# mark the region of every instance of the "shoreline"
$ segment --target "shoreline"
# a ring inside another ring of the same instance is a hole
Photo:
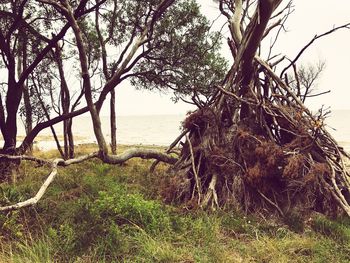
[[[33,143],[33,147],[37,150],[42,151],[47,151],[56,150],[57,146],[55,141],[52,136],[44,135],[40,135],[36,137]],[[163,143],[158,143],[136,142],[131,139],[129,140],[125,140],[117,141],[117,145],[124,146],[147,147],[168,147],[172,142],[167,144]],[[75,146],[88,145],[93,145],[93,144],[97,145],[97,141],[93,138],[89,138],[82,136],[77,135],[74,139],[75,139]],[[338,141],[339,145],[344,148],[344,150],[350,154],[350,141]],[[25,136],[18,136],[17,147],[20,145],[24,137]],[[59,142],[63,147],[63,136],[59,134]],[[4,142],[1,137],[0,144],[3,144]],[[105,137],[109,140],[109,135]]]
[[[57,150],[57,147],[56,142],[53,138],[49,140],[50,136],[43,135],[45,136],[37,136],[33,143],[33,147],[35,150],[42,151],[46,151]],[[134,142],[131,140],[122,140],[124,141],[117,142],[117,147],[119,146],[123,146],[123,147],[127,146],[142,147],[154,147],[158,148],[159,147],[163,148],[164,147],[168,147],[171,143],[167,144],[163,143],[152,143]],[[97,141],[94,139],[88,138],[81,136],[77,136],[78,138],[74,140],[74,145],[77,147],[87,145],[97,145]],[[19,135],[17,143],[17,147],[21,144],[24,137]],[[63,137],[59,135],[59,142],[61,146],[62,148],[64,143],[63,141]],[[0,140],[0,144],[2,144],[5,142],[2,140]],[[110,137],[106,135],[107,139]]]
[[[39,150],[46,151],[57,149],[56,144],[56,143],[53,139],[49,140],[47,140],[49,136],[38,136],[34,142],[33,146],[38,148]],[[136,142],[131,139],[129,140],[124,140],[118,141],[117,139],[117,147],[118,145],[129,146],[137,146],[148,147],[146,146],[155,147],[167,147],[173,142],[167,143],[169,144],[161,143],[154,143],[140,142]],[[90,144],[97,144],[96,140],[92,138],[88,138],[81,136],[77,136],[77,138],[75,138],[75,146]],[[339,145],[340,146],[347,152],[350,154],[350,141],[337,141]],[[60,143],[62,147],[63,145],[63,139],[62,141],[60,137],[59,140]],[[0,139],[0,143],[3,143],[2,139],[1,141]],[[18,140],[18,144],[22,143]],[[109,139],[109,136],[106,136],[107,139]],[[108,140],[107,143],[109,143]]]

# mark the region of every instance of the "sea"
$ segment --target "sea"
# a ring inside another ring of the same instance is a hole
[[[181,122],[185,119],[185,114],[176,114],[172,115],[149,115],[127,116],[117,116],[117,143],[131,145],[155,145],[166,146],[170,145],[173,141],[181,132]],[[350,110],[334,110],[329,115],[325,122],[328,130],[343,147],[350,152]],[[94,138],[92,122],[88,115],[86,114],[73,119],[73,131],[76,144],[95,143],[96,139]],[[56,146],[52,136],[51,130],[48,128],[40,132],[34,143],[35,147],[41,150],[47,150],[54,149]],[[107,141],[110,142],[110,122],[108,116],[102,116],[101,120],[103,132]],[[19,119],[18,124],[18,134],[19,138],[18,145],[22,141],[20,140],[25,134],[23,123]],[[56,124],[54,127],[61,141],[62,139],[62,124]]]

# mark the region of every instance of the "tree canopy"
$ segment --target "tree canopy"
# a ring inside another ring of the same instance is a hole
[[[88,111],[88,107],[78,107],[85,104],[82,100],[84,95],[91,87],[91,96],[99,111],[108,94],[122,82],[128,79],[137,88],[172,90],[175,98],[208,95],[213,91],[213,86],[219,84],[227,69],[227,63],[220,54],[221,37],[219,32],[213,32],[208,21],[200,12],[199,5],[193,0],[169,1],[136,1],[130,0],[116,1],[112,0],[88,1],[41,1],[17,0],[0,3],[1,48],[2,60],[1,67],[8,77],[3,77],[3,89],[0,95],[3,99],[0,108],[0,125],[5,144],[2,151],[14,151],[16,147],[17,121],[18,113],[25,118],[27,136],[21,146],[16,150],[20,153],[24,153],[40,130]],[[82,57],[86,62],[86,68],[91,85],[88,89],[82,77],[83,70],[81,63]],[[73,19],[82,36],[80,45],[74,30]]]

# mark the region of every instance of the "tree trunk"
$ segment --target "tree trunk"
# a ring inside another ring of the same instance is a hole
[[[63,67],[63,65],[61,49],[57,42],[55,49],[55,58],[57,66],[58,66],[59,74],[61,82],[61,87],[60,94],[61,100],[62,114],[64,115],[69,113],[70,105],[70,94]],[[71,119],[67,119],[63,121],[63,127],[64,149],[64,158],[66,159],[75,157],[74,156],[74,147],[73,136],[71,128],[72,128]]]
[[[5,124],[4,145],[3,150],[8,153],[14,153],[16,148],[17,125],[17,114],[21,97],[20,89],[15,81],[14,77],[8,81],[9,85],[8,92],[6,98],[6,106],[7,116]]]
[[[4,124],[4,130],[3,134],[4,140],[4,145],[2,151],[2,153],[13,155],[16,154],[16,147],[17,125],[17,113],[19,105],[21,98],[21,91],[16,82],[15,81],[15,76],[14,78],[15,70],[13,67],[14,71],[9,72],[8,84],[9,84],[8,90],[6,98],[6,106],[7,116],[6,120]],[[16,176],[16,171],[20,162],[20,160],[13,161],[2,158],[0,158],[0,168],[1,172],[0,179],[2,181],[6,181],[15,180]]]
[[[23,98],[25,113],[25,131],[27,136],[32,130],[33,121],[32,110],[32,106],[30,100],[30,93],[28,87],[25,82],[22,85],[23,94]],[[19,38],[19,50],[22,52],[18,54],[17,71],[18,76],[20,76],[25,68],[27,68],[27,56],[26,43],[26,39],[25,35],[21,31],[21,35]],[[33,144],[31,144],[28,148],[29,153],[32,153],[33,148]]]
[[[111,148],[112,154],[116,154],[117,153],[117,149],[116,130],[116,119],[115,100],[115,90],[113,89],[110,94],[111,94],[110,107],[110,116],[111,134]]]
[[[74,148],[74,139],[72,129],[73,118],[69,119],[68,118],[67,132],[68,138],[68,142],[69,148],[68,153],[69,155],[67,156],[71,159],[75,157]]]

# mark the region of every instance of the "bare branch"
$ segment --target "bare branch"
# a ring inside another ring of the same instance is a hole
[[[296,63],[301,56],[315,41],[336,31],[340,29],[350,29],[350,23],[348,23],[343,25],[342,25],[334,28],[322,34],[318,35],[317,34],[302,48],[296,56],[290,63],[287,67],[284,68],[280,74],[280,77],[282,77],[287,70],[294,64]]]
[[[47,160],[31,156],[24,155],[18,156],[14,156],[10,155],[0,154],[0,158],[5,158],[9,160],[23,160],[32,161],[38,163],[40,165],[46,164],[50,164],[51,162]]]
[[[231,30],[231,33],[236,44],[238,47],[242,39],[241,25],[242,13],[243,13],[242,0],[235,0],[235,11],[229,25]]]
[[[202,194],[201,185],[197,170],[195,166],[195,160],[193,150],[192,144],[190,140],[188,135],[186,133],[186,138],[189,145],[189,146],[191,157],[192,168],[195,179],[198,195],[198,204],[202,203],[201,202],[201,196]]]
[[[100,157],[103,161],[109,164],[120,164],[132,158],[138,157],[144,159],[156,159],[163,162],[167,163],[172,164],[176,163],[177,160],[178,159],[169,154],[162,153],[156,150],[150,149],[130,149],[119,155],[108,155]]]

